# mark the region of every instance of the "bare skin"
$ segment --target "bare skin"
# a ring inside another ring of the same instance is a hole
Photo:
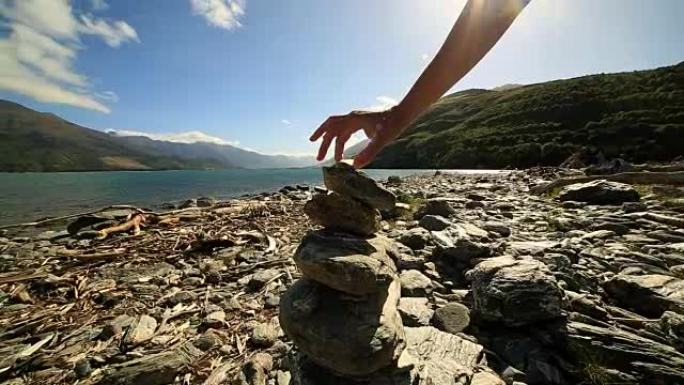
[[[345,144],[356,131],[363,130],[370,141],[366,147],[354,157],[354,167],[361,168],[369,164],[384,147],[402,134],[408,126],[470,71],[490,50],[500,39],[530,0],[469,0],[438,53],[400,103],[391,109],[380,112],[353,111],[349,114],[329,117],[310,137],[311,142],[322,138],[317,158],[320,162],[325,158],[331,143],[335,141],[334,159],[338,161],[342,160]]]

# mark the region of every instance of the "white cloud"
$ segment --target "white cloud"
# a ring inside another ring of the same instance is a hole
[[[428,61],[430,57],[429,56],[427,53],[425,53],[421,55],[421,59],[424,61]]]
[[[220,28],[230,30],[241,27],[240,18],[245,15],[246,4],[246,0],[189,0],[193,13],[203,16],[210,25]]]
[[[125,130],[109,129],[105,131],[112,135],[125,137],[130,136],[140,136],[149,138],[155,140],[165,141],[179,143],[199,143],[197,142],[211,143],[225,145],[239,146],[240,142],[236,141],[227,141],[221,138],[220,138],[206,134],[200,131],[191,131],[176,133],[149,133],[132,130]]]
[[[109,6],[105,0],[90,0],[91,6],[93,10],[97,11],[101,11],[105,10],[109,8]]]
[[[397,100],[391,97],[387,96],[377,96],[375,104],[365,108],[362,110],[369,111],[384,111],[398,104]]]
[[[81,15],[81,22],[79,25],[79,31],[84,34],[96,35],[100,37],[111,47],[119,47],[123,42],[133,41],[140,42],[137,33],[130,25],[123,21],[108,22],[102,19],[95,19],[86,15]]]
[[[95,35],[114,48],[128,41],[139,41],[136,31],[124,21],[108,21],[88,15],[75,15],[68,0],[0,0],[0,23],[10,32],[0,39],[0,89],[25,95],[41,102],[64,104],[109,113],[111,109],[103,102],[114,102],[119,98],[111,91],[98,92],[93,89],[87,76],[76,71],[73,66],[79,51],[85,48],[78,37],[83,34]]]
[[[286,119],[282,119],[281,122],[283,124],[288,126],[292,125],[292,122],[291,121]]]

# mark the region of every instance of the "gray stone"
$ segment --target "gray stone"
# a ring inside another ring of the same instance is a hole
[[[469,383],[467,379],[472,378],[474,369],[482,363],[483,357],[483,347],[458,336],[442,332],[432,327],[425,327],[413,328],[405,327],[407,344],[405,353],[417,361],[416,369],[418,369],[417,380],[414,384],[423,385],[447,385],[458,384],[460,380]]]
[[[341,162],[332,166],[323,168],[324,183],[328,189],[337,193],[363,202],[370,206],[380,210],[391,210],[395,207],[396,197],[390,191],[379,185],[376,181],[355,169],[350,165]]]
[[[472,287],[474,310],[485,320],[501,322],[509,326],[518,326],[561,317],[562,290],[558,286],[555,278],[544,264],[532,259],[525,259],[517,260],[509,256],[502,256],[483,261],[465,275],[472,283]]]
[[[156,319],[147,315],[141,315],[129,329],[124,339],[124,344],[135,346],[147,341],[151,339],[154,335],[157,325]]]
[[[478,208],[483,208],[485,207],[485,203],[480,201],[472,200],[468,201],[467,201],[464,206],[465,208],[470,210]]]
[[[92,372],[92,368],[90,364],[90,361],[86,358],[84,358],[77,361],[74,366],[74,371],[77,377],[81,379],[88,377]]]
[[[622,205],[622,210],[626,213],[630,213],[647,211],[648,207],[645,203],[641,202],[624,202]]]
[[[451,222],[445,218],[438,215],[426,215],[421,218],[418,225],[427,230],[432,231],[440,231],[445,229],[450,226]]]
[[[218,334],[214,330],[210,329],[194,341],[193,344],[195,347],[203,351],[208,351],[221,346],[223,342]]]
[[[421,218],[426,215],[437,215],[446,218],[450,217],[456,213],[455,209],[453,208],[448,200],[441,198],[431,198],[426,201],[416,214],[417,219]]]
[[[283,295],[280,306],[280,323],[282,328],[299,349],[318,364],[339,374],[357,376],[367,375],[388,366],[398,358],[404,346],[404,330],[397,307],[400,295],[399,281],[395,281],[382,293],[361,298],[353,298],[306,279],[300,279]]]
[[[572,348],[567,351],[574,355],[576,360],[583,362],[594,357],[601,357],[601,365],[626,373],[630,373],[637,376],[638,381],[633,383],[654,385],[659,384],[679,384],[684,383],[684,355],[672,347],[616,327],[604,327],[577,322],[568,322],[565,327],[566,344]]]
[[[507,366],[502,372],[501,376],[504,381],[508,384],[512,384],[516,382],[522,382],[526,380],[526,376],[525,373],[511,366]]]
[[[481,371],[474,374],[469,385],[506,385],[504,381],[497,375],[491,371]]]
[[[278,370],[276,373],[276,385],[289,385],[291,381],[291,373],[288,371],[284,371]]]
[[[179,205],[179,209],[183,209],[197,207],[197,199],[189,199],[183,202]]]
[[[396,255],[396,251],[388,238],[379,235],[371,238],[360,238],[338,234],[329,234],[322,232],[310,232],[303,239],[295,254],[294,259],[304,276],[334,289],[351,294],[362,295],[373,293],[383,290],[397,277],[396,267],[390,255]]]
[[[560,201],[576,201],[585,202],[593,204],[621,204],[625,202],[635,202],[640,200],[639,193],[630,185],[622,183],[603,180],[598,180],[590,182],[570,185],[563,188],[559,194]]]
[[[436,260],[448,265],[468,265],[473,258],[478,258],[488,256],[491,251],[487,246],[475,242],[463,231],[459,231],[451,232],[444,231],[440,232],[433,232],[432,236],[437,246],[434,250],[433,255]]]
[[[511,231],[510,227],[500,222],[493,221],[489,221],[484,223],[483,228],[485,230],[496,233],[504,237],[507,237],[511,235]]]
[[[329,194],[317,194],[305,204],[304,211],[314,223],[321,225],[327,229],[361,235],[371,235],[379,230],[379,214],[377,210],[357,200],[335,193]]]
[[[401,290],[402,296],[409,297],[423,297],[431,293],[433,288],[432,281],[418,270],[407,270],[401,272],[400,276]]]
[[[434,326],[445,332],[456,334],[462,332],[470,323],[470,310],[463,304],[452,302],[436,310],[433,318]]]
[[[679,279],[671,276],[658,274],[632,275],[619,274],[604,283],[604,288],[609,295],[615,299],[621,304],[645,316],[652,317],[660,317],[665,311],[670,310],[681,312],[684,311],[684,280]]]
[[[423,249],[427,245],[430,240],[430,234],[426,229],[417,227],[409,230],[403,233],[399,238],[399,242],[413,250],[419,250]]]
[[[247,284],[248,289],[255,291],[259,290],[265,286],[269,282],[279,275],[280,271],[276,269],[266,269],[259,271],[252,275]]]
[[[386,385],[457,385],[470,384],[480,370],[484,360],[482,346],[469,341],[457,336],[441,332],[433,327],[420,327],[416,328],[406,327],[407,347],[393,368],[389,368],[361,378],[340,377],[316,365],[307,357],[299,356],[294,367],[292,379],[294,385],[367,385],[371,384]]]
[[[269,347],[273,345],[278,338],[278,328],[272,323],[260,323],[253,328],[251,335],[251,341],[255,346],[262,347]]]
[[[415,254],[413,250],[406,246],[398,242],[397,247],[398,255],[397,253],[395,261],[397,268],[401,270],[418,269],[422,268],[425,261],[423,257]]]
[[[204,326],[212,328],[220,328],[225,325],[226,315],[223,310],[218,310],[208,313],[202,322]]]
[[[272,369],[273,365],[273,360],[271,356],[266,353],[257,353],[243,365],[238,376],[238,385],[266,385],[267,383],[269,373]]]
[[[430,308],[428,298],[420,297],[408,297],[406,298],[401,298],[399,302],[398,309],[401,315],[404,326],[429,326],[434,313],[434,311]]]
[[[660,319],[660,326],[662,330],[671,344],[673,346],[681,352],[684,352],[684,315],[669,311],[665,311]]]
[[[217,202],[215,198],[209,197],[201,197],[196,200],[197,207],[206,208],[215,206]]]

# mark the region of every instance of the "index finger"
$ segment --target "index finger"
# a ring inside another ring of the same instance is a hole
[[[340,118],[340,116],[329,116],[331,117],[327,118],[311,136],[309,140],[313,142],[317,140],[326,132],[328,128],[332,123]]]

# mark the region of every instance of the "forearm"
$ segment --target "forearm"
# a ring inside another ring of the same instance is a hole
[[[399,105],[394,108],[394,113],[397,125],[403,129],[424,112],[473,68],[496,43],[510,26],[529,0],[469,0],[441,48],[433,60],[428,66]]]

